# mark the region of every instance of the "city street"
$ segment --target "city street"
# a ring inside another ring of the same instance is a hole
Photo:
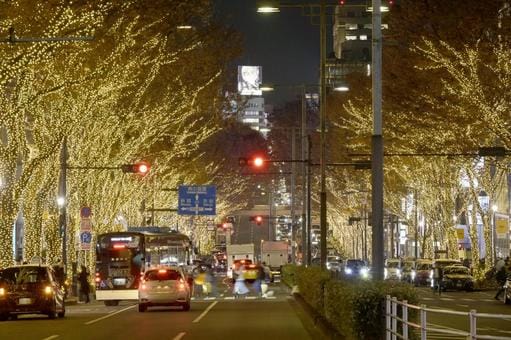
[[[429,308],[438,309],[444,309],[468,312],[475,309],[478,313],[501,314],[508,315],[509,319],[490,319],[481,317],[477,319],[478,334],[482,334],[494,336],[511,337],[511,305],[505,305],[502,300],[497,301],[494,298],[496,291],[476,291],[472,292],[458,291],[453,291],[443,292],[440,296],[432,291],[430,287],[422,287],[418,289],[420,299],[420,303]],[[467,316],[450,315],[428,312],[427,317],[428,326],[438,328],[462,330],[469,331],[469,320]],[[461,338],[454,336],[451,337],[445,334],[439,335],[437,332],[428,333],[428,339],[432,339]]]
[[[241,337],[245,339],[277,338],[284,339],[310,339],[311,337],[304,327],[295,306],[295,302],[288,296],[287,291],[277,286],[271,288],[276,294],[270,298],[264,299],[249,296],[236,299],[228,292],[222,293],[216,298],[196,298],[192,303],[191,311],[185,313],[178,308],[156,307],[144,313],[139,313],[134,302],[124,302],[115,307],[107,307],[96,301],[90,304],[80,304],[67,307],[66,317],[62,319],[50,320],[45,316],[22,316],[16,321],[11,320],[0,323],[0,339],[46,340],[53,339],[209,339],[223,339],[227,337]]]

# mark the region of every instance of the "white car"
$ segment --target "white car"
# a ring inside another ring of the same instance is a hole
[[[387,259],[386,261],[386,265],[384,271],[384,277],[385,279],[394,280],[401,280],[402,273],[401,264],[401,260],[399,259]]]
[[[139,301],[138,308],[140,312],[145,312],[149,306],[181,306],[183,310],[187,311],[190,309],[191,289],[181,268],[177,267],[165,267],[167,268],[151,269],[147,270],[144,274],[138,289]]]

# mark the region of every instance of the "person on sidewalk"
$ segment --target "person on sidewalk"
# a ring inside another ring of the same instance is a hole
[[[81,295],[85,297],[85,303],[89,303],[90,301],[90,296],[89,298],[90,291],[90,287],[88,278],[89,274],[85,266],[81,265],[81,271],[79,274],[78,278],[80,285],[80,291]]]
[[[505,290],[504,286],[506,282],[507,278],[506,266],[503,266],[497,271],[496,276],[496,280],[499,286],[499,289],[496,294],[495,297],[496,300],[499,300],[500,296]]]

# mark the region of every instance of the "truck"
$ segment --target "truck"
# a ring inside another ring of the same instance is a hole
[[[279,273],[282,266],[288,263],[289,247],[287,241],[262,241],[261,246],[261,261],[266,263],[266,264],[270,269],[273,274]]]
[[[232,278],[232,273],[233,265],[235,260],[248,260],[252,263],[254,263],[254,247],[255,249],[253,242],[248,244],[230,244],[226,246],[227,264],[227,276]]]

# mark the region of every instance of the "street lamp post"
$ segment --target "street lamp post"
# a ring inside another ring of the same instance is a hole
[[[372,77],[372,98],[373,120],[373,133],[371,143],[372,158],[371,156],[372,168],[371,180],[372,188],[372,263],[373,277],[377,280],[383,280],[384,276],[384,250],[383,227],[383,145],[382,127],[381,98],[382,89],[381,78],[382,56],[381,11],[381,0],[372,0],[372,68],[373,72]]]
[[[320,5],[320,104],[320,159],[320,181],[321,185],[320,198],[320,260],[321,268],[326,268],[326,264],[327,254],[326,255],[327,246],[326,242],[327,238],[327,207],[326,184],[326,81],[325,77],[326,51],[326,0],[321,0]]]

